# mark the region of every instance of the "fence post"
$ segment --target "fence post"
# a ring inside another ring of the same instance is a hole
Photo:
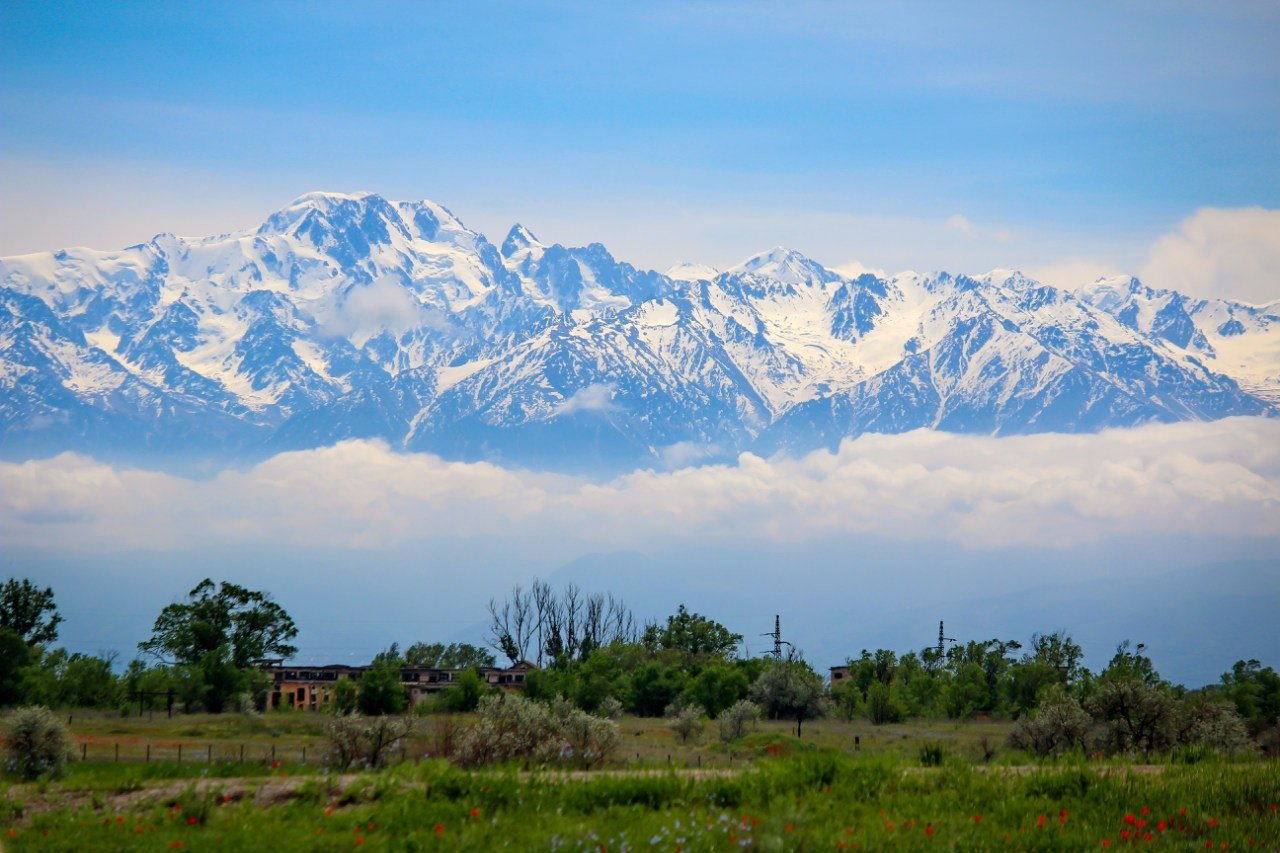
[[[273,765],[276,761],[276,747],[274,743],[271,746],[271,762]]]
[[[117,742],[114,746],[114,760],[117,764],[119,761],[119,743]]]
[[[244,744],[242,743],[239,750],[239,763],[244,764]]]
[[[87,743],[82,743],[82,756],[81,760],[86,762],[87,758]]]
[[[208,752],[208,758],[207,763],[212,764],[212,746],[210,743],[207,748]]]
[[[180,765],[182,762],[182,745],[180,742],[178,746],[177,760]]]
[[[148,743],[146,746],[146,760],[145,758],[146,763],[149,763],[151,754],[151,745]]]
[[[302,763],[306,765],[306,748],[304,745],[302,748]]]

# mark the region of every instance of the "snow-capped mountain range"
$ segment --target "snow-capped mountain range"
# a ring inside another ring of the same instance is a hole
[[[866,432],[897,432],[921,428],[988,434],[1086,431],[1145,423],[1275,414],[1280,408],[1280,302],[1259,306],[1150,289],[1133,278],[1112,278],[1072,293],[1003,269],[974,277],[944,273],[848,276],[780,247],[723,271],[688,262],[658,274],[618,261],[600,244],[572,248],[545,244],[518,224],[497,247],[437,203],[389,201],[375,194],[315,193],[303,196],[255,229],[192,241],[166,234],[119,252],[72,249],[0,259],[0,451],[10,459],[71,449],[104,456],[161,450],[204,456],[250,456],[362,437],[454,458],[585,469],[598,465],[673,464],[740,452],[806,451]]]

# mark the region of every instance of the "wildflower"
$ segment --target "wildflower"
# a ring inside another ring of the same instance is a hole
[[[437,823],[434,828],[434,831],[438,834],[443,834],[444,828],[441,823]]]
[[[197,823],[197,818],[195,817],[190,817],[187,821],[188,825],[193,825]]]
[[[1165,821],[1161,820],[1157,825],[1157,830],[1162,833],[1166,831],[1167,825]]]
[[[973,819],[975,823],[981,823],[982,819],[981,815],[975,815],[974,814]]]
[[[791,832],[792,830],[792,825],[787,823],[784,827],[784,831],[787,832]]]
[[[894,824],[889,820],[884,821],[884,826],[887,831],[892,831],[894,828]]]
[[[1217,825],[1218,821],[1216,818],[1212,818],[1207,821],[1207,825],[1211,827]]]
[[[333,811],[332,807],[330,807],[325,809],[325,815],[327,816],[331,816],[333,812]]]
[[[364,838],[362,837],[357,837],[355,840],[356,845],[360,845],[364,843]]]
[[[935,830],[931,824],[926,824],[925,833],[930,836],[935,835]]]
[[[1136,817],[1133,813],[1129,813],[1123,818],[1124,822],[1132,825],[1136,822]]]
[[[1111,843],[1109,839],[1103,839],[1101,843],[1101,846],[1106,847],[1110,847]]]
[[[1143,815],[1146,815],[1150,813],[1150,808],[1146,806],[1144,806],[1141,811]]]
[[[274,770],[279,769],[280,765],[278,761],[274,762],[273,761],[272,768]]]
[[[471,812],[471,816],[474,818],[474,817],[478,817],[480,815],[480,811],[478,808],[474,808]]]
[[[1042,815],[1037,817],[1037,826],[1043,826],[1048,818]]]
[[[1143,837],[1145,841],[1151,841],[1152,839],[1152,834],[1148,831]]]

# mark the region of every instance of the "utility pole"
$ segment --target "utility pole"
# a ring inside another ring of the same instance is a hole
[[[792,644],[782,639],[780,624],[780,615],[775,613],[775,626],[773,632],[768,632],[762,635],[773,639],[774,643],[773,648],[773,655],[779,662],[782,658],[782,645],[794,648]]]
[[[954,638],[945,637],[944,622],[940,621],[939,625],[938,644],[938,656],[940,662],[945,658],[945,646],[946,642],[956,642]]]

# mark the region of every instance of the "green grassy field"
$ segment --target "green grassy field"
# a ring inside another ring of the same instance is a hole
[[[192,715],[125,717],[103,712],[78,712],[69,716],[78,751],[90,762],[113,762],[118,748],[121,763],[140,762],[177,762],[181,746],[183,763],[253,763],[318,764],[324,759],[324,715],[305,712],[277,712],[260,715]],[[804,723],[802,742],[856,755],[887,753],[913,759],[923,743],[938,744],[947,755],[981,760],[985,747],[997,749],[995,761],[999,762],[1011,724],[1004,722],[915,721],[898,725],[873,726],[865,721],[847,722],[827,718]],[[720,744],[714,722],[708,722],[696,743],[682,743],[660,718],[623,717],[618,722],[623,739],[609,766],[621,767],[675,766],[680,767],[728,767],[755,760],[762,754],[754,744],[770,738],[791,736],[794,725],[783,721],[762,721],[752,741],[730,747]],[[465,726],[474,720],[469,714],[450,717],[423,717],[416,721],[415,735],[405,743],[405,758],[429,757],[438,751],[441,728],[450,724]]]
[[[1277,849],[1280,845],[1280,768],[1275,761],[1207,759],[1193,764],[1142,765],[1118,760],[1033,762],[1021,754],[1000,749],[989,764],[982,762],[983,742],[1003,742],[1004,723],[919,723],[881,728],[831,721],[805,726],[805,740],[795,740],[786,724],[769,724],[729,749],[715,742],[710,726],[701,745],[679,745],[657,720],[623,719],[623,745],[611,766],[603,771],[558,774],[517,768],[467,773],[438,760],[408,760],[381,771],[339,775],[288,758],[305,745],[319,751],[321,718],[283,713],[259,718],[211,717],[144,720],[86,716],[72,720],[79,738],[136,738],[139,743],[183,742],[191,753],[199,743],[276,745],[280,767],[261,760],[238,763],[115,760],[76,762],[61,781],[5,786],[0,801],[0,843],[13,850],[340,850],[532,849],[595,850],[1077,850],[1139,845],[1173,849]],[[943,746],[943,766],[922,767],[918,754],[926,743]],[[427,730],[414,745],[429,747],[434,720],[424,720]]]

